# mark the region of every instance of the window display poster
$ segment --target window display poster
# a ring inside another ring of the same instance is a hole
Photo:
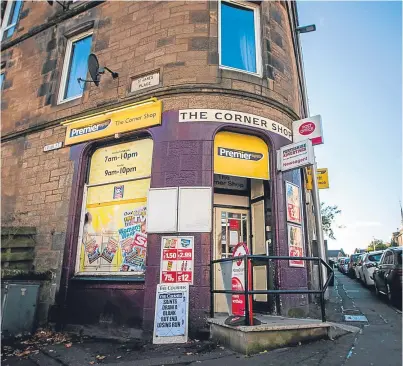
[[[298,224],[301,224],[301,209],[300,192],[300,188],[294,184],[289,182],[285,182],[286,186],[286,194],[287,216],[287,221]]]
[[[133,274],[144,274],[145,271],[147,250],[146,213],[147,211],[145,199],[136,202],[111,205],[101,205],[98,207],[91,205],[87,206],[86,211],[79,267],[79,272],[133,272]]]
[[[189,295],[189,284],[157,284],[156,299],[153,342],[155,344],[180,343],[186,343],[188,339],[188,317]]]
[[[193,284],[194,253],[194,237],[171,236],[169,237],[162,237],[160,279],[160,283],[186,283]]]
[[[303,257],[304,255],[303,239],[301,226],[291,224],[287,224],[288,242],[289,256],[296,257]],[[305,267],[303,260],[289,260],[289,266],[294,267]]]

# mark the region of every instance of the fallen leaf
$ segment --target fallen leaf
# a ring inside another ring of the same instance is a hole
[[[119,359],[123,356],[118,356],[115,358]]]
[[[89,364],[91,365],[95,364],[95,361],[90,361]]]
[[[265,350],[261,352],[259,353],[261,354],[267,353],[267,350]]]
[[[72,347],[72,343],[67,343],[66,342],[65,347],[68,348]]]
[[[32,352],[28,350],[25,351],[20,353],[18,353],[14,354],[18,357],[23,357],[28,355]]]
[[[106,356],[101,355],[97,355],[96,358],[98,360],[102,360],[106,358]]]
[[[194,353],[190,352],[187,352],[186,355],[192,355]]]

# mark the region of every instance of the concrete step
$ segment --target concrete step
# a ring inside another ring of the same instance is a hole
[[[284,317],[263,315],[257,315],[256,318],[262,323],[258,325],[248,326],[230,326],[225,324],[225,317],[218,317],[209,319],[211,338],[220,344],[238,352],[249,355],[272,349],[285,347],[320,339],[334,339],[345,334],[359,332],[360,328],[335,323],[325,322],[315,319],[288,318]]]

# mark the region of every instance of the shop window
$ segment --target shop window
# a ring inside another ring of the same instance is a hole
[[[70,38],[67,43],[66,52],[63,68],[58,100],[59,104],[65,102],[76,99],[81,97],[83,93],[83,83],[78,83],[78,78],[85,79],[88,71],[87,62],[91,50],[92,40],[92,33],[90,31],[78,36]]]
[[[4,40],[11,37],[13,34],[16,28],[20,11],[23,3],[23,1],[8,1],[6,7],[2,25],[2,39]]]
[[[4,79],[4,73],[1,73],[0,76],[0,90],[2,90],[3,83]]]
[[[147,195],[150,185],[151,166],[153,143],[152,139],[144,139],[100,148],[95,151],[91,158],[88,179],[83,196],[83,204],[76,265],[76,274],[127,275],[144,276],[146,266],[147,244],[146,222],[147,218]]]
[[[220,67],[261,75],[261,58],[260,33],[259,6],[255,4],[242,2],[228,1],[222,1],[220,4],[220,24],[219,29],[220,33],[219,37],[220,51]]]

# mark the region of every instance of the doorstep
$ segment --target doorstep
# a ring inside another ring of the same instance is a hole
[[[320,339],[333,339],[345,334],[358,332],[359,328],[342,324],[326,322],[316,319],[287,318],[287,317],[263,315],[256,315],[255,318],[259,320],[262,324],[249,326],[230,326],[225,324],[226,317],[222,316],[208,319],[210,326],[210,332],[211,338],[221,344],[226,346],[235,351],[248,355],[254,354],[262,351],[294,345]]]

